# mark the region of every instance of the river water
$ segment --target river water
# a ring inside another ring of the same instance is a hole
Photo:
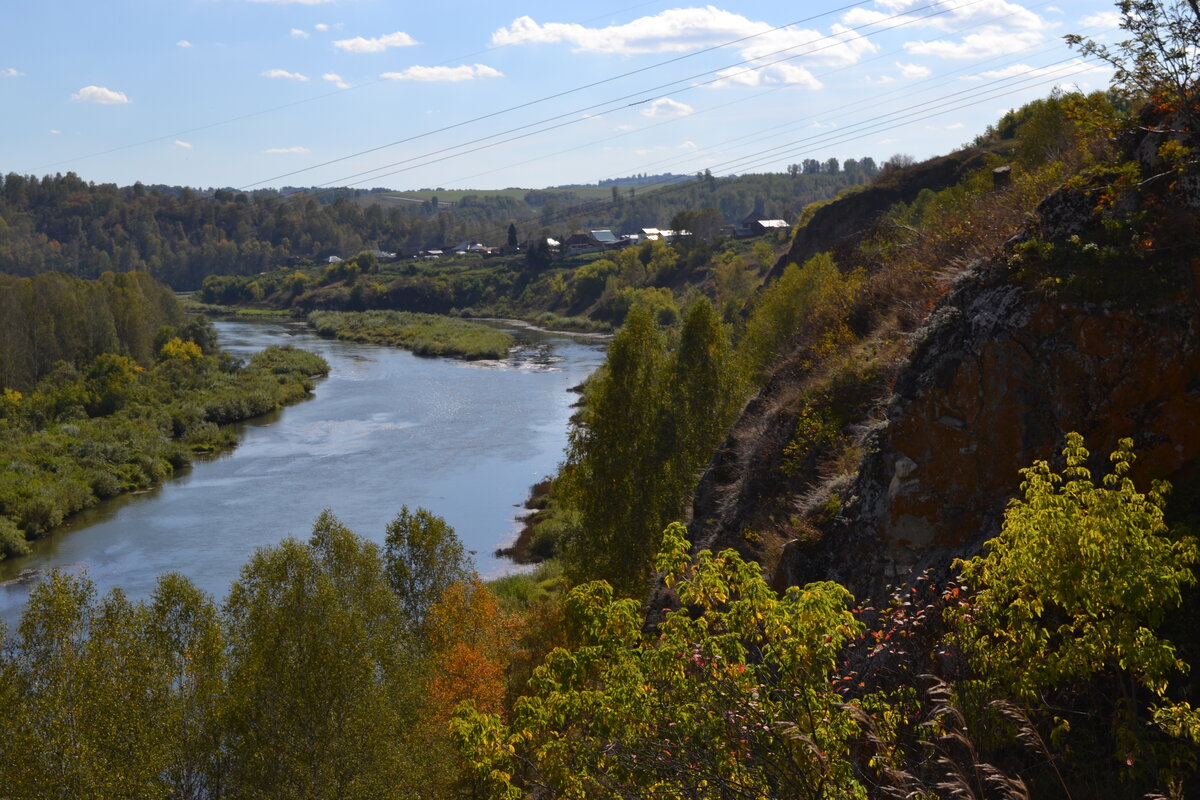
[[[119,585],[132,599],[147,598],[161,572],[178,571],[220,600],[254,551],[290,535],[306,539],[317,515],[327,507],[357,534],[382,543],[386,525],[404,505],[427,508],[452,524],[485,577],[498,576],[513,566],[491,554],[516,536],[515,516],[531,485],[553,472],[562,458],[571,406],[579,397],[568,390],[582,382],[603,360],[603,344],[546,334],[516,332],[526,344],[501,363],[419,358],[403,350],[323,339],[295,324],[229,321],[216,323],[223,349],[243,358],[271,344],[287,343],[320,353],[332,366],[309,400],[241,426],[241,442],[235,449],[197,463],[153,490],[111,500],[78,515],[54,534],[34,543],[32,555],[0,562],[0,616],[12,626],[18,618],[34,580],[13,581],[24,570],[86,571],[101,593]]]

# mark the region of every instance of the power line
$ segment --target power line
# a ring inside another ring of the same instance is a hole
[[[660,62],[532,100],[425,132],[400,139],[323,162],[254,182],[243,186],[243,190],[355,158],[385,149],[415,141],[547,102],[592,88],[708,53],[800,24],[866,4],[872,0],[858,0],[852,3],[754,34],[707,47]]]
[[[49,163],[33,168],[37,171],[89,159],[175,138],[186,135],[250,119],[367,87],[386,83],[385,79],[381,78],[358,85],[336,90],[206,124],[189,128],[172,133],[153,137],[81,156],[77,156]],[[663,0],[652,0],[583,19],[585,23],[646,6],[660,4]],[[504,48],[511,45],[496,45],[435,63],[434,66],[441,66]]]
[[[951,9],[942,6],[937,12],[919,17],[911,17],[907,14],[898,14],[814,40],[721,67],[704,71],[610,100],[575,109],[501,132],[485,136],[322,183],[319,188],[357,185],[367,181],[345,182],[390,168],[418,161],[423,163],[390,172],[373,175],[369,180],[376,180],[453,158],[582,122],[580,115],[600,109],[605,113],[646,103],[655,98],[662,90],[684,84],[690,85],[676,91],[680,93],[728,80],[736,76],[836,47],[845,43],[841,36],[855,33],[888,20],[907,18],[895,25],[877,29],[871,33],[878,34],[948,13]],[[476,145],[500,137],[564,119],[568,121],[440,158],[425,161],[433,156]],[[823,46],[764,63],[762,59],[811,45],[822,40],[832,40]],[[698,79],[720,72],[727,73],[700,83],[692,83]],[[935,2],[912,10],[919,11],[940,6]],[[977,4],[983,0],[970,0],[955,9]],[[752,64],[739,72],[729,73],[729,69]]]

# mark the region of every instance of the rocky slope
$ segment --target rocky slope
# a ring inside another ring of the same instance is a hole
[[[1031,223],[998,254],[965,270],[911,343],[911,352],[897,373],[884,420],[863,421],[865,454],[857,471],[839,487],[840,509],[822,518],[813,518],[813,496],[794,494],[780,504],[779,451],[794,422],[796,383],[783,369],[751,403],[701,483],[694,509],[693,534],[697,546],[751,549],[745,532],[763,502],[794,512],[785,522],[775,512],[776,531],[809,530],[785,546],[775,575],[778,586],[834,578],[860,596],[879,596],[885,585],[923,568],[947,569],[952,557],[970,554],[998,531],[1004,505],[1019,491],[1019,469],[1038,459],[1055,459],[1067,431],[1081,431],[1093,451],[1095,476],[1106,472],[1106,455],[1121,437],[1134,437],[1139,457],[1134,479],[1187,480],[1197,469],[1200,448],[1200,171],[1194,162],[1163,162],[1158,147],[1173,135],[1152,132],[1126,142],[1127,168],[1076,181],[1043,201]]]

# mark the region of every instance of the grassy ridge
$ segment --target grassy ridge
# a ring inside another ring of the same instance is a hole
[[[344,340],[402,347],[422,356],[456,356],[470,360],[503,358],[515,342],[513,335],[484,324],[431,314],[378,310],[362,312],[312,312],[307,318],[320,335]]]

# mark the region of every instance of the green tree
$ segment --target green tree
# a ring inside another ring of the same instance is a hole
[[[685,314],[678,344],[671,356],[665,385],[668,438],[661,446],[670,461],[664,467],[669,475],[671,512],[679,515],[694,491],[697,478],[732,423],[743,396],[742,384],[724,326],[708,299],[701,296],[689,306]]]
[[[1065,37],[1067,42],[1083,54],[1097,57],[1115,67],[1114,82],[1181,111],[1194,121],[1200,112],[1196,107],[1200,77],[1200,54],[1195,45],[1200,39],[1200,7],[1195,0],[1118,0],[1117,7],[1121,14],[1121,28],[1129,33],[1129,37],[1110,47],[1074,34]]]
[[[371,798],[398,793],[405,776],[401,743],[412,718],[419,682],[413,680],[404,612],[388,584],[378,547],[358,538],[326,511],[317,521],[308,545],[289,538],[274,548],[260,550],[244,568],[226,603],[230,665],[228,715],[231,795],[245,797]]]
[[[6,796],[16,798],[158,798],[168,791],[162,776],[169,760],[169,740],[162,720],[170,687],[161,659],[145,635],[145,609],[131,605],[117,589],[97,603],[93,585],[85,578],[53,573],[31,593],[12,655],[1,668],[19,692],[15,705],[5,709],[7,733],[0,738]]]
[[[790,264],[778,281],[760,292],[749,317],[740,347],[747,367],[752,373],[760,373],[774,365],[776,360],[787,353],[795,336],[802,334],[810,341],[820,338],[820,334],[843,323],[853,305],[862,281],[861,272],[842,274],[830,254],[822,253],[808,260],[802,268]]]
[[[661,445],[663,419],[661,385],[665,342],[646,308],[635,304],[611,344],[604,367],[588,386],[583,424],[572,431],[562,489],[568,504],[582,512],[582,527],[565,542],[569,570],[577,579],[606,579],[625,594],[640,595],[671,503],[662,490],[660,467],[665,455]]]
[[[576,647],[552,651],[530,680],[531,694],[517,702],[510,722],[465,706],[452,728],[484,797],[513,800],[534,792],[554,797],[691,798],[866,798],[850,764],[848,740],[858,732],[852,713],[827,687],[841,646],[860,629],[847,607],[851,596],[832,582],[790,588],[780,597],[768,587],[757,564],[744,562],[732,551],[699,553],[692,562],[684,528],[675,524],[664,533],[656,566],[676,588],[685,609],[667,614],[654,636],[644,637],[639,602],[615,599],[609,584],[595,581],[572,589],[566,601],[569,619],[580,640]]]
[[[170,688],[170,696],[158,719],[169,745],[170,758],[163,771],[163,778],[172,796],[192,800],[205,800],[226,796],[226,759],[224,730],[222,717],[226,666],[225,640],[217,607],[212,600],[181,575],[167,574],[159,578],[149,605],[146,621],[148,640],[155,653],[161,658]]]
[[[412,512],[404,505],[399,514],[387,527],[384,554],[385,567],[390,585],[399,601],[409,628],[414,631],[422,630],[430,608],[452,584],[468,581],[473,574],[469,558],[454,530],[445,520],[421,507]]]
[[[1170,675],[1186,668],[1172,643],[1154,633],[1168,612],[1180,605],[1184,588],[1196,582],[1191,567],[1198,559],[1196,540],[1170,535],[1162,519],[1168,485],[1156,481],[1148,492],[1139,492],[1127,474],[1133,461],[1132,440],[1124,439],[1112,455],[1113,471],[1096,487],[1086,466],[1089,455],[1079,434],[1070,433],[1063,451],[1066,467],[1058,474],[1043,460],[1022,471],[1024,497],[1009,504],[1000,536],[987,543],[987,553],[961,563],[963,581],[977,591],[973,606],[959,616],[962,643],[976,669],[996,687],[1032,702],[1041,691],[1108,675],[1113,696],[1122,698],[1124,724],[1131,729],[1144,701],[1164,699]]]

